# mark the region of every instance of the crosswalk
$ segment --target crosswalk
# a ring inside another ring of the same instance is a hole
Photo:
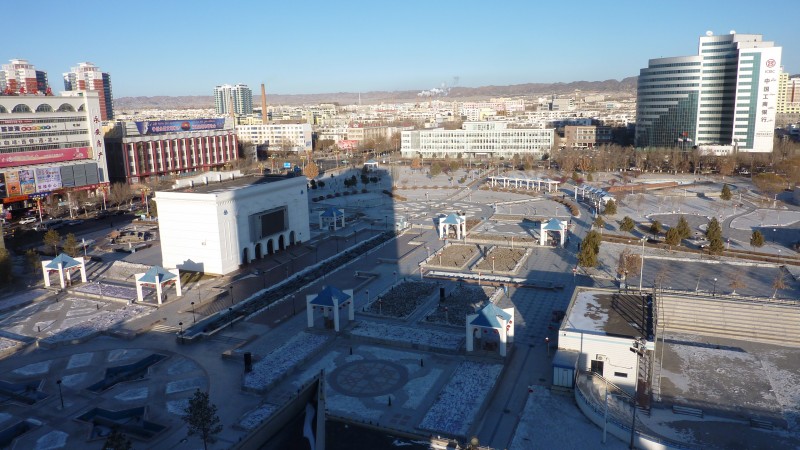
[[[180,328],[176,326],[173,326],[161,324],[155,324],[151,329],[151,331],[156,332],[168,334],[175,334],[179,332]]]

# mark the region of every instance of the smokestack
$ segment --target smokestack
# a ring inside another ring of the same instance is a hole
[[[267,105],[266,100],[265,85],[263,82],[261,85],[261,96],[262,118],[262,124],[267,124],[268,122]]]
[[[229,95],[229,102],[230,108],[229,113],[231,118],[235,119],[235,114],[234,101],[232,93],[230,94]]]

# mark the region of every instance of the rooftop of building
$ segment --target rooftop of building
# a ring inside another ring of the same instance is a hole
[[[203,175],[180,181],[179,186],[166,192],[195,193],[204,194],[228,192],[244,188],[276,182],[294,178],[286,175],[245,175],[228,172],[209,172]]]
[[[647,298],[637,294],[611,291],[607,290],[590,290],[577,288],[573,296],[573,300],[566,314],[562,329],[566,330],[628,338],[648,337],[648,317]]]

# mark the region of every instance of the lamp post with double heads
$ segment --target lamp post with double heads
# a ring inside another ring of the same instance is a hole
[[[644,249],[645,247],[646,237],[642,237],[641,241],[642,243],[642,249],[640,265],[639,289],[639,292],[643,291],[642,290],[643,268],[644,264]]]

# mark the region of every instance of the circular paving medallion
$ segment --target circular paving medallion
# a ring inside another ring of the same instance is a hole
[[[338,391],[346,395],[356,397],[372,397],[387,394],[395,391],[405,385],[408,379],[408,373],[404,366],[389,361],[377,360],[369,360],[365,361],[355,361],[338,368],[332,372],[329,379],[332,386]]]

